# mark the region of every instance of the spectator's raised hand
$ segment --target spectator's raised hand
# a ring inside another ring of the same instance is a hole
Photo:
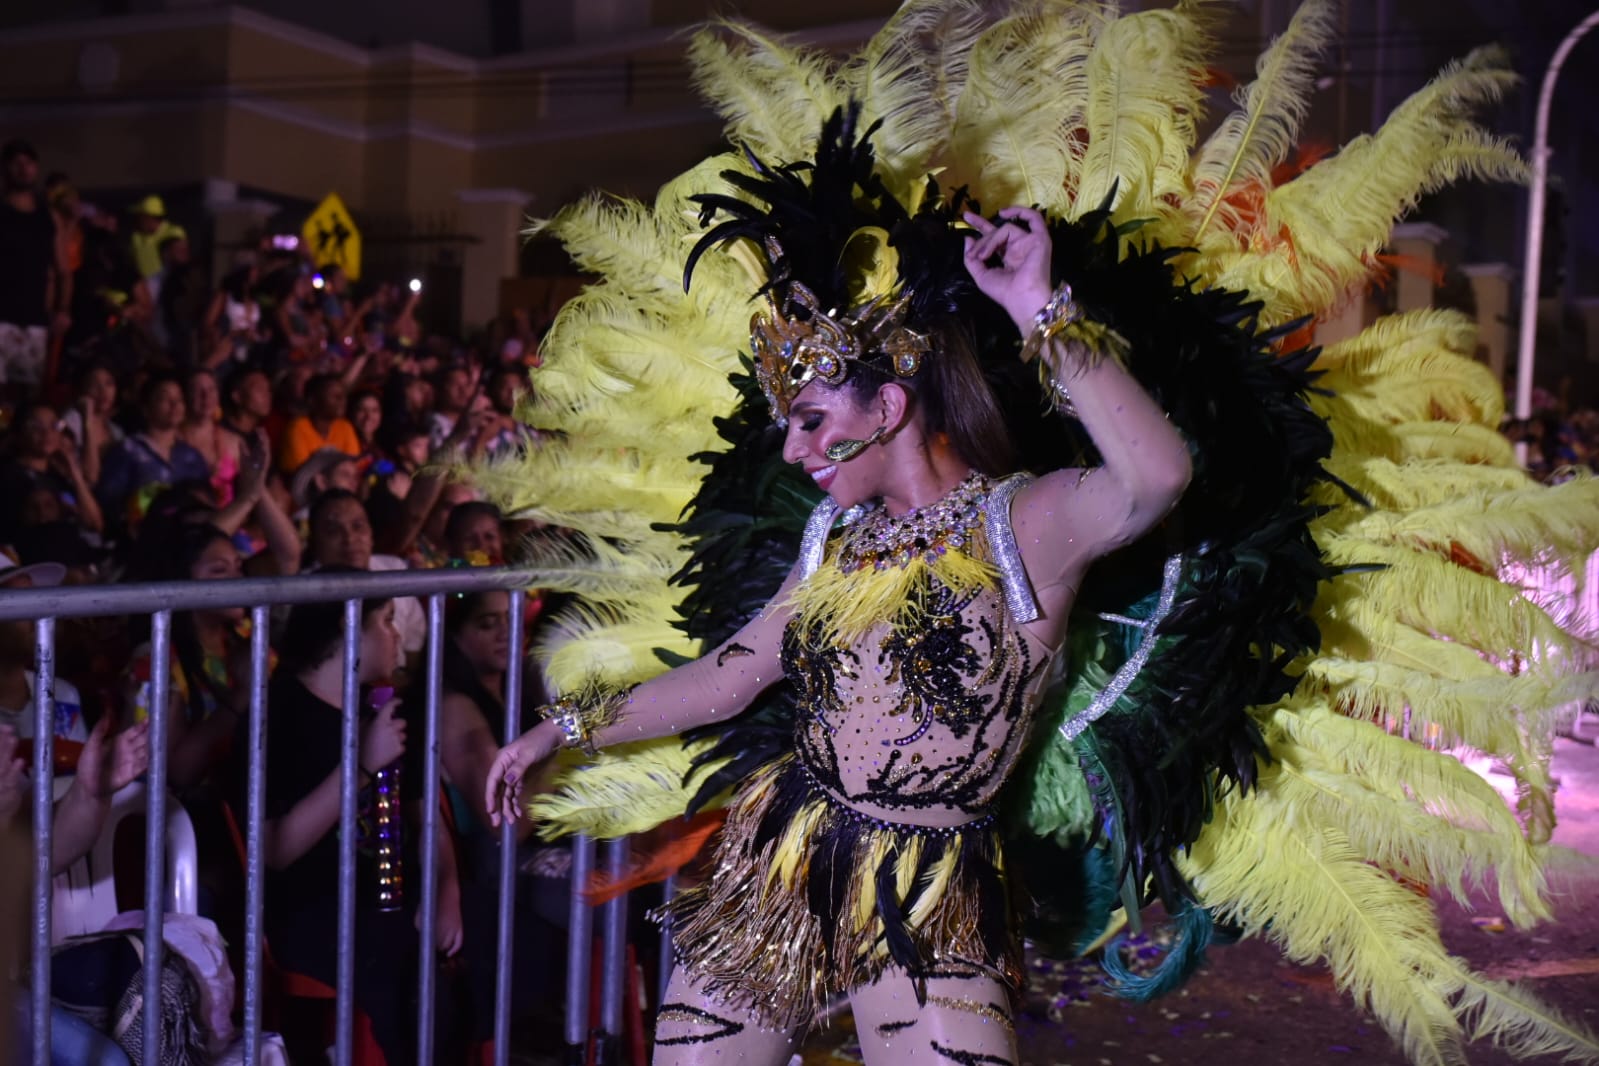
[[[136,780],[148,770],[150,752],[147,723],[139,723],[111,737],[111,715],[103,715],[90,732],[78,760],[77,777],[89,795],[97,799],[107,800],[117,791]]]
[[[77,482],[82,479],[83,473],[78,451],[69,437],[62,434],[58,436],[58,446],[49,458],[49,462],[70,481]]]

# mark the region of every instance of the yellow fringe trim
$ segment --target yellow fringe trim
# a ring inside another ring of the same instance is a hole
[[[836,566],[837,548],[831,548],[827,562],[794,588],[786,601],[804,630],[817,634],[827,644],[852,644],[884,624],[892,631],[920,626],[926,610],[926,598],[934,580],[959,595],[998,588],[998,570],[983,559],[988,553],[980,530],[972,535],[977,556],[951,549],[930,564],[919,557],[904,567],[865,568],[847,573]]]

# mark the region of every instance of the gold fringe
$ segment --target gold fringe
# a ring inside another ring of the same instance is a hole
[[[708,993],[758,1012],[764,1023],[779,1028],[808,1025],[823,1019],[832,996],[875,981],[892,964],[878,911],[876,872],[891,853],[897,852],[895,890],[902,905],[912,889],[914,872],[925,848],[942,848],[915,904],[906,915],[906,925],[930,961],[956,962],[985,971],[1012,988],[1020,984],[1019,945],[1013,942],[1002,958],[991,958],[980,933],[984,908],[1007,905],[1002,900],[982,899],[971,880],[960,877],[961,838],[920,836],[912,827],[862,829],[852,856],[829,855],[835,869],[849,869],[849,882],[828,953],[819,919],[811,911],[806,886],[812,855],[830,839],[830,826],[843,816],[835,802],[819,795],[805,801],[778,838],[757,849],[753,837],[778,795],[783,775],[795,773],[792,756],[761,769],[739,795],[718,840],[714,873],[709,882],[682,893],[669,906],[679,959]],[[975,831],[990,834],[997,864],[999,843],[991,828]]]

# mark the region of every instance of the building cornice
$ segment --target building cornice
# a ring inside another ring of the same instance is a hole
[[[708,110],[698,108],[631,114],[608,118],[549,123],[527,129],[477,135],[458,133],[430,123],[413,120],[371,125],[333,117],[315,111],[252,94],[220,92],[211,96],[151,101],[86,100],[69,102],[0,104],[0,123],[52,122],[153,117],[200,112],[209,108],[238,110],[342,140],[360,143],[407,139],[468,152],[624,135],[649,130],[696,126],[714,127],[717,121]]]
[[[633,52],[682,44],[695,26],[653,27],[601,41],[536,48],[490,58],[473,57],[416,41],[371,49],[244,7],[231,5],[75,20],[0,29],[0,46],[58,41],[92,40],[199,29],[230,27],[247,29],[364,68],[407,62],[444,68],[461,74],[480,75],[529,68],[570,66]],[[883,26],[880,18],[830,24],[786,35],[795,42],[821,48],[849,47],[862,43]]]

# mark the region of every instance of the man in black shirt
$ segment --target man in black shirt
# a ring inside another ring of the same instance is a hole
[[[37,193],[38,171],[37,154],[30,143],[13,139],[0,148],[0,171],[4,184],[4,194],[0,201],[0,382],[36,386],[42,383],[52,326],[64,330],[66,322],[58,322],[53,312],[65,306],[63,256],[54,218]]]

